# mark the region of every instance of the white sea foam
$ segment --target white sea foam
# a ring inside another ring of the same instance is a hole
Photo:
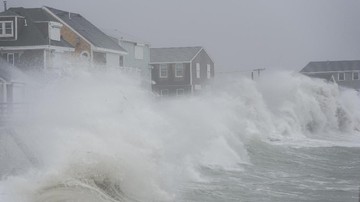
[[[358,129],[360,114],[359,97],[355,91],[348,90],[340,91],[337,86],[296,74],[281,72],[270,74],[255,82],[245,78],[233,78],[214,82],[213,89],[198,96],[173,99],[159,99],[153,94],[142,89],[138,78],[113,71],[98,73],[91,73],[79,71],[69,76],[57,79],[40,89],[32,99],[31,109],[26,119],[12,127],[17,139],[23,142],[21,151],[25,151],[35,158],[38,165],[19,165],[16,159],[0,157],[0,168],[4,163],[27,167],[20,169],[15,167],[0,175],[5,176],[0,183],[0,197],[6,197],[7,201],[48,201],[77,200],[114,201],[118,200],[139,201],[167,201],[176,200],[179,187],[184,182],[190,180],[205,180],[197,169],[202,166],[226,169],[241,169],[241,165],[251,163],[246,148],[254,139],[271,143],[301,146],[348,145],[359,146]],[[10,155],[15,148],[11,147],[5,152]],[[0,145],[8,143],[0,141]]]

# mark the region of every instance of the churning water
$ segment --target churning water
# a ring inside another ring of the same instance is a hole
[[[52,80],[45,85],[38,85],[29,100],[29,109],[17,120],[0,131],[0,201],[18,202],[127,201],[192,201],[196,202],[211,201],[217,202],[246,201],[357,201],[360,181],[360,99],[356,91],[339,90],[338,86],[291,73],[281,72],[267,75],[255,82],[245,78],[230,78],[215,81],[212,88],[195,97],[183,97],[160,99],[141,88],[137,78],[114,72],[95,73],[77,72],[72,75]]]

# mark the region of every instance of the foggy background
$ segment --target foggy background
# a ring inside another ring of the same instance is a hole
[[[206,0],[103,0],[99,1],[79,0],[8,0],[8,7],[40,7],[44,5],[81,14],[97,26],[103,28],[113,28],[150,42],[153,47],[190,46],[199,45],[204,46],[215,61],[217,70],[246,70],[256,68],[300,70],[310,61],[339,60],[349,60],[360,59],[360,0],[354,0],[265,0],[216,0],[212,1]]]

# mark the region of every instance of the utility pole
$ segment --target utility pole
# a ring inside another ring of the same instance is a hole
[[[257,69],[253,69],[251,73],[251,77],[253,81],[254,79],[254,72],[256,72],[257,70],[258,76],[259,78],[260,76],[261,71],[264,71],[266,69],[264,68],[259,68]]]

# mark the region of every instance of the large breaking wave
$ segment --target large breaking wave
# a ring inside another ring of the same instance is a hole
[[[278,72],[267,75],[256,81],[241,77],[231,77],[214,81],[212,88],[197,96],[160,99],[151,93],[142,89],[138,78],[116,72],[105,72],[99,73],[77,72],[71,76],[63,77],[48,83],[37,90],[31,97],[31,107],[24,116],[12,125],[2,130],[0,138],[0,200],[5,201],[29,201],[33,202],[50,201],[176,201],[182,183],[189,181],[198,181],[207,180],[197,171],[201,167],[241,170],[242,164],[251,164],[251,160],[247,154],[247,145],[254,141],[261,141],[271,144],[287,144],[299,146],[329,146],[339,144],[353,146],[360,145],[358,135],[360,119],[360,100],[357,92],[350,90],[340,90],[337,85],[287,72]]]

